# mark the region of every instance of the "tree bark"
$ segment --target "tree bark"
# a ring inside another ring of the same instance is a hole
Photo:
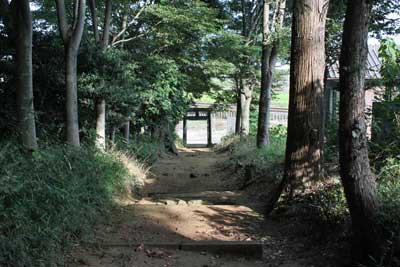
[[[130,140],[130,121],[129,119],[125,122],[124,127],[124,137],[126,144],[129,144]]]
[[[96,146],[100,149],[104,150],[105,149],[105,145],[106,135],[105,136],[106,128],[106,103],[104,99],[99,99],[96,103]]]
[[[269,1],[264,0],[263,17],[263,41],[261,67],[261,85],[259,107],[257,134],[257,147],[261,148],[269,145],[270,139],[269,129],[270,127],[270,119],[271,99],[272,91],[273,73],[278,56],[280,41],[278,36],[275,37],[275,40],[271,41],[271,37],[269,17]],[[286,0],[277,0],[271,28],[278,34],[282,27],[284,15],[284,11],[286,4]]]
[[[247,137],[250,133],[250,110],[252,98],[252,86],[246,82],[245,83],[242,79],[241,82],[241,90],[240,94],[241,112],[241,120],[240,118],[241,123],[240,134],[242,138]]]
[[[302,0],[295,2],[293,14],[290,79],[288,130],[286,149],[285,166],[284,176],[281,182],[277,187],[276,193],[271,195],[269,200],[266,204],[266,213],[271,212],[283,191],[289,184],[291,193],[298,190],[302,190],[321,176],[322,170],[323,135],[322,126],[324,77],[325,59],[325,46],[324,42],[325,32],[325,24],[328,6],[328,0]]]
[[[323,131],[322,121],[324,80],[325,58],[325,24],[328,6],[328,0],[302,0],[295,3],[294,10],[291,58],[290,83],[290,90],[287,147],[286,146],[285,178],[291,185],[291,190],[300,188],[320,177],[322,173]]]
[[[378,206],[375,177],[371,172],[368,155],[367,134],[367,127],[365,119],[365,71],[368,49],[368,24],[371,5],[368,0],[349,1],[344,25],[343,40],[340,61],[340,116],[339,121],[340,163],[340,173],[352,221],[354,240],[352,253],[354,264],[363,264],[363,266],[375,266],[371,258],[372,256],[378,263],[382,255],[381,246],[381,233],[374,219]]]
[[[241,105],[240,88],[238,79],[236,79],[236,99],[237,97],[236,104],[236,112],[235,129],[235,134],[240,134],[241,124]]]
[[[79,147],[80,146],[79,129],[78,101],[77,88],[77,62],[78,50],[68,45],[65,50],[65,56],[66,68],[65,72],[66,78],[66,109],[67,131],[67,143],[71,145]]]
[[[98,25],[98,21],[96,9],[96,0],[90,0],[89,4],[92,17],[93,30],[95,39],[99,43],[99,47],[101,52],[105,50],[109,44],[110,28],[111,21],[112,1],[108,0],[105,3],[105,10],[103,31],[102,38],[100,39],[98,30],[97,25]],[[106,125],[106,102],[104,96],[100,96],[100,97],[96,103],[96,143],[99,148],[105,149],[105,145],[106,141],[105,139]],[[105,82],[101,80],[100,87],[105,86]]]
[[[270,0],[264,0],[263,3],[263,41],[262,45],[261,66],[261,85],[259,105],[259,109],[257,131],[257,146],[258,148],[269,145],[269,114],[271,98],[272,76],[272,71],[270,67],[271,46],[270,39],[271,38],[269,17],[270,15]]]
[[[86,4],[86,0],[75,0],[74,19],[72,24],[68,25],[64,0],[56,0],[57,15],[60,33],[65,49],[65,72],[66,94],[66,135],[67,143],[73,146],[80,147],[79,128],[78,102],[77,89],[77,60],[78,52],[83,33]]]
[[[19,124],[19,130],[22,143],[25,149],[29,151],[32,151],[38,148],[36,134],[35,117],[33,97],[32,64],[32,18],[29,1],[24,0],[13,2],[14,7],[15,21],[17,31],[16,36],[16,62],[17,84],[17,96]]]

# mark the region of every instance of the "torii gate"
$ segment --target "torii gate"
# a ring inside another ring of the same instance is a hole
[[[212,137],[211,118],[212,108],[210,107],[204,108],[206,107],[192,107],[187,111],[186,115],[183,119],[183,142],[184,146],[187,146],[187,120],[192,120],[196,121],[203,120],[207,120],[207,147],[212,147]]]

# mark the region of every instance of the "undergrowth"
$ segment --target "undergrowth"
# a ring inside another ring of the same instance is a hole
[[[244,139],[237,135],[233,135],[223,138],[222,142],[218,145],[217,150],[223,150],[228,147],[230,151],[230,157],[233,164],[238,162],[243,165],[250,164],[254,165],[258,169],[263,170],[283,164],[285,154],[286,138],[286,127],[279,125],[271,128],[271,133],[270,144],[264,148],[257,148],[256,143],[256,137],[252,135]]]
[[[53,266],[64,263],[66,253],[73,243],[88,237],[92,231],[93,225],[105,218],[112,206],[114,197],[123,193],[126,188],[126,184],[132,184],[134,178],[130,171],[121,160],[119,155],[113,152],[102,153],[91,147],[84,147],[77,149],[61,145],[42,148],[31,155],[22,154],[16,144],[2,143],[0,152],[0,266]]]
[[[385,162],[379,173],[378,178],[378,196],[381,204],[381,208],[378,215],[378,220],[384,227],[389,236],[399,238],[400,234],[400,158],[387,158]]]
[[[128,155],[132,156],[139,160],[139,161],[144,162],[148,165],[151,165],[157,161],[161,157],[166,153],[165,149],[165,145],[160,141],[155,140],[148,137],[138,137],[130,140],[131,141],[127,144],[122,138],[116,142],[116,146],[118,150],[123,151]]]

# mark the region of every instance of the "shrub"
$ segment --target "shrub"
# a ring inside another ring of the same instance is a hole
[[[242,140],[238,137],[231,137],[230,140],[225,140],[224,143],[233,142],[234,144],[231,150],[232,151],[231,158],[236,161],[239,161],[243,164],[251,164],[260,169],[267,169],[277,164],[281,164],[284,160],[286,140],[286,127],[279,125],[271,128],[271,132],[270,145],[267,147],[259,149],[256,146],[256,141],[254,136],[250,136],[248,139]]]
[[[382,205],[380,211],[379,216],[379,220],[383,225],[387,231],[398,236],[400,232],[400,159],[396,158],[388,158],[385,163],[380,172],[378,176],[378,195]]]
[[[63,253],[74,242],[88,236],[94,223],[106,215],[112,204],[113,197],[123,191],[124,179],[129,178],[128,171],[115,155],[100,152],[90,147],[75,149],[65,146],[55,146],[42,149],[29,156],[19,152],[18,146],[3,143],[0,155],[0,266],[48,266],[63,262]]]

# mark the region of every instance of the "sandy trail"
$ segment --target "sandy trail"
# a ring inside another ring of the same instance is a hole
[[[227,159],[225,155],[215,153],[208,149],[186,149],[180,151],[179,156],[169,156],[161,160],[152,167],[151,174],[147,180],[143,190],[144,198],[139,201],[125,202],[118,210],[114,211],[111,222],[107,225],[100,225],[96,230],[95,244],[109,244],[105,247],[98,247],[90,245],[78,248],[74,254],[74,262],[70,265],[81,266],[191,266],[236,266],[240,267],[255,266],[265,266],[261,259],[246,259],[242,257],[234,257],[202,252],[193,252],[167,249],[147,248],[139,245],[145,243],[199,241],[209,240],[232,241],[247,241],[256,240],[260,238],[257,234],[262,221],[262,216],[246,206],[236,205],[205,205],[201,203],[204,194],[210,199],[211,193],[211,199],[220,193],[224,196],[229,194],[228,198],[235,198],[235,192],[229,191],[235,189],[229,181],[233,179],[221,167],[221,163]],[[188,199],[178,199],[169,195],[185,193]],[[116,244],[132,244],[132,246],[116,246]],[[203,195],[194,196],[199,193]]]

